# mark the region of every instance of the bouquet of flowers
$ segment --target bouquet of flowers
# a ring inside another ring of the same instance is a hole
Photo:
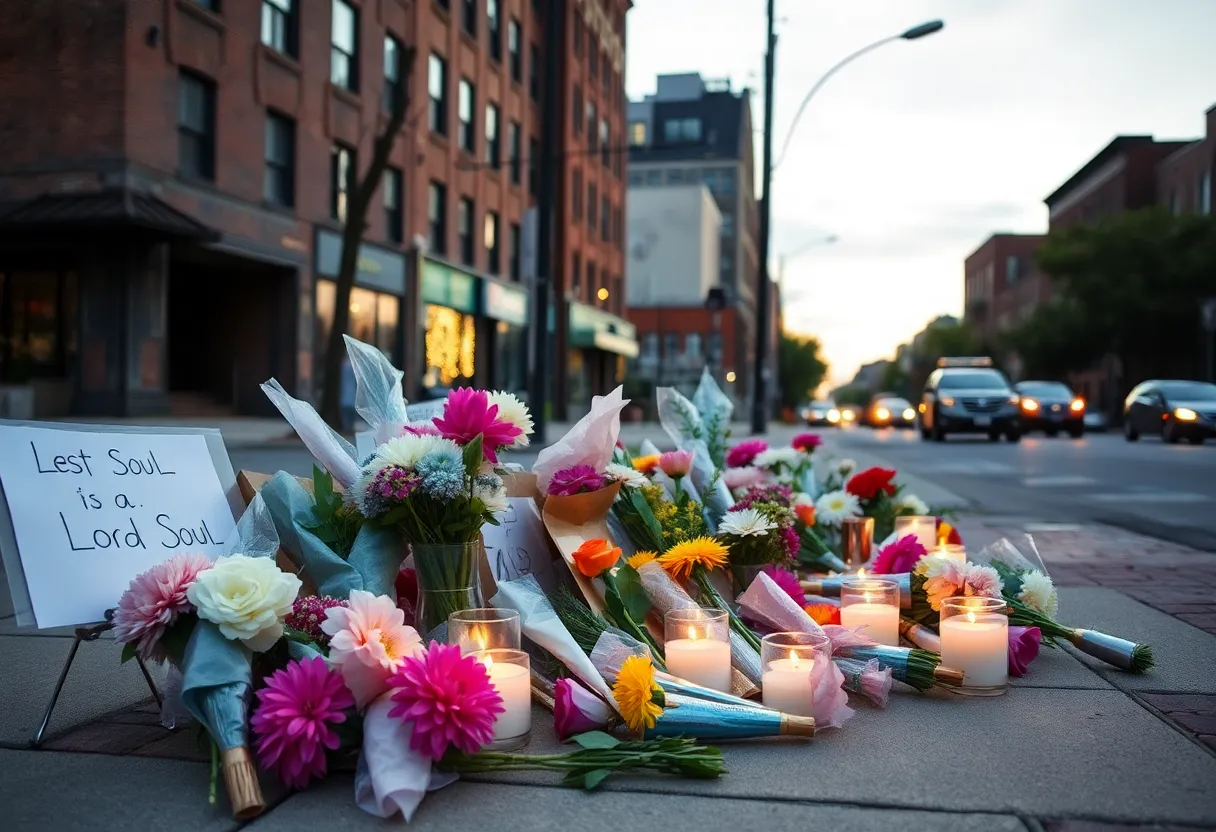
[[[800,540],[795,528],[796,520],[794,512],[790,506],[790,492],[788,487],[779,485],[762,488],[752,488],[723,516],[718,528],[718,538],[728,547],[730,563],[737,591],[742,591],[750,580],[744,568],[791,564],[800,547]]]

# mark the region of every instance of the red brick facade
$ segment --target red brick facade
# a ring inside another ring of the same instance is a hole
[[[998,335],[1010,330],[1031,313],[1036,306],[1050,297],[1051,287],[1049,278],[1039,270],[1035,261],[1035,253],[1046,237],[1039,235],[995,234],[967,258],[964,265],[965,279],[965,322],[984,343],[993,344]]]

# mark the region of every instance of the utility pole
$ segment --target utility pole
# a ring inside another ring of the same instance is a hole
[[[554,350],[549,342],[548,323],[553,294],[555,209],[558,185],[557,164],[559,138],[558,103],[561,99],[560,83],[564,56],[563,22],[564,0],[550,0],[545,7],[545,54],[540,106],[541,116],[540,169],[538,173],[536,270],[530,319],[532,342],[529,388],[529,405],[534,427],[532,442],[537,448],[546,445],[547,410]],[[539,160],[529,159],[529,165],[537,164]]]
[[[776,37],[774,32],[775,14],[775,0],[767,0],[767,32],[764,87],[763,149],[759,227],[759,276],[757,292],[755,361],[753,371],[753,392],[752,433],[758,435],[766,433],[769,412],[768,393],[768,358],[771,292],[768,260],[770,243],[773,111]]]

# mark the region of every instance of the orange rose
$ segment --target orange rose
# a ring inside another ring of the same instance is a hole
[[[840,608],[830,604],[814,603],[806,606],[805,610],[809,616],[822,626],[832,624],[838,625],[841,623],[840,612]]]
[[[616,565],[622,553],[620,547],[614,547],[609,541],[602,539],[585,540],[572,555],[574,562],[580,573],[589,578],[594,578]]]
[[[813,527],[815,524],[815,508],[813,504],[799,504],[794,507],[795,514],[800,522],[807,527]]]
[[[641,473],[648,475],[652,474],[658,466],[661,456],[660,454],[647,455],[635,457],[632,461],[632,465],[635,470]]]

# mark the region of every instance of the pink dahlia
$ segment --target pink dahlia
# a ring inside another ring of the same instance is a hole
[[[822,444],[822,439],[818,434],[812,433],[803,433],[794,437],[792,444],[793,448],[802,452],[809,454]]]
[[[876,574],[897,574],[911,572],[917,563],[928,552],[915,535],[907,535],[902,537],[880,550],[874,560],[870,571]]]
[[[610,484],[610,479],[590,465],[577,465],[555,471],[548,487],[548,494],[556,496],[572,496],[578,494],[600,490]]]
[[[165,630],[176,622],[180,615],[194,611],[194,606],[187,600],[187,590],[201,572],[212,567],[212,561],[203,554],[176,555],[146,571],[132,580],[120,599],[113,617],[115,637],[119,643],[134,643],[139,656],[146,661],[162,661],[169,658],[159,644]]]
[[[769,449],[765,440],[755,439],[741,442],[729,449],[726,455],[725,460],[728,467],[742,467],[751,465],[757,455]]]
[[[346,601],[329,597],[308,596],[298,599],[293,603],[292,610],[283,620],[287,627],[307,635],[319,644],[328,644],[330,637],[320,629],[330,608],[347,605]]]
[[[324,777],[327,771],[326,750],[337,750],[340,738],[331,726],[346,721],[346,709],[355,707],[354,699],[337,672],[330,669],[322,657],[314,657],[289,663],[269,677],[265,687],[256,693],[259,701],[250,723],[257,741],[257,757],[263,769],[274,770],[285,785],[293,789],[304,789],[312,779]]]
[[[660,469],[668,476],[673,478],[686,476],[690,471],[694,455],[689,451],[677,451],[664,452],[660,457],[659,464]]]
[[[487,667],[472,655],[462,656],[460,647],[432,642],[426,653],[406,660],[389,681],[393,691],[390,698],[398,704],[388,714],[413,723],[410,747],[434,760],[441,759],[451,745],[466,753],[474,753],[491,740],[497,715],[504,712],[501,696],[491,683]]]
[[[441,435],[439,431],[431,420],[412,424],[407,424],[402,427],[403,435],[426,436],[437,436]]]
[[[742,466],[744,467],[728,468],[721,474],[726,487],[732,491],[749,488],[760,485],[768,478],[768,472],[753,466]]]
[[[497,450],[511,446],[523,433],[522,429],[510,422],[498,419],[499,406],[492,404],[486,391],[469,388],[462,388],[450,392],[445,404],[443,415],[433,419],[434,426],[442,436],[464,445],[474,440],[480,434],[483,438],[483,452],[488,461],[497,463]]]

